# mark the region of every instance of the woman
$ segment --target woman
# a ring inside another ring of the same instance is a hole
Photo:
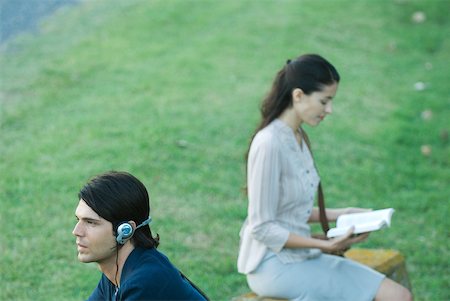
[[[308,222],[317,222],[319,218],[319,210],[313,207],[314,198],[320,180],[317,172],[301,126],[305,124],[312,126],[318,125],[332,110],[332,102],[337,90],[340,78],[335,68],[326,60],[318,55],[304,55],[292,61],[289,60],[276,76],[271,90],[262,103],[262,120],[252,140],[247,158],[248,216],[241,230],[241,242],[238,261],[238,271],[246,275],[249,286],[258,295],[299,300],[411,300],[412,296],[407,289],[387,278],[382,274],[367,267],[342,257],[325,254],[341,251],[367,238],[368,234],[354,236],[351,230],[344,236],[330,240],[312,239]],[[325,209],[329,221],[335,221],[340,214],[366,211],[358,208],[347,208],[343,209]]]

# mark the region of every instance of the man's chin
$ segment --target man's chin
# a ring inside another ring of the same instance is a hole
[[[78,260],[83,263],[89,263],[94,261],[86,254],[78,253]]]

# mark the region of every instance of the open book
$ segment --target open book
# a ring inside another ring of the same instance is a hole
[[[338,236],[345,235],[349,229],[353,226],[355,227],[354,234],[356,234],[374,231],[390,226],[392,214],[394,213],[394,208],[389,208],[367,212],[350,214],[344,214],[338,217],[336,223],[336,227],[331,229],[326,233],[329,238]]]

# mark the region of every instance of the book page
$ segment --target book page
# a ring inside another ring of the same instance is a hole
[[[394,208],[388,208],[369,212],[350,214],[343,215],[338,218],[335,228],[330,229],[327,233],[327,237],[334,237],[338,236],[345,235],[352,226],[355,226],[353,234],[357,234],[374,231],[390,226],[391,218],[394,212]]]
[[[391,217],[394,212],[394,208],[387,208],[389,209],[384,209],[361,213],[350,214],[346,214],[339,216],[336,222],[336,228],[345,227],[349,227],[354,225],[363,224],[371,222],[385,221],[390,227]]]
[[[381,229],[385,227],[387,227],[387,223],[384,221],[379,221],[377,222],[372,222],[361,224],[355,225],[354,232],[352,233],[357,234],[375,231]],[[327,237],[333,237],[345,235],[351,227],[349,226],[350,227],[331,228],[327,233]]]

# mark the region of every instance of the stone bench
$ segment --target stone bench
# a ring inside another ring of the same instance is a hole
[[[395,250],[375,249],[356,249],[351,249],[345,253],[345,257],[366,265],[382,273],[391,279],[411,290],[411,286],[406,269],[405,260],[401,253]],[[254,292],[251,292],[232,298],[232,301],[284,301],[287,299],[282,299],[270,298],[258,296]]]

